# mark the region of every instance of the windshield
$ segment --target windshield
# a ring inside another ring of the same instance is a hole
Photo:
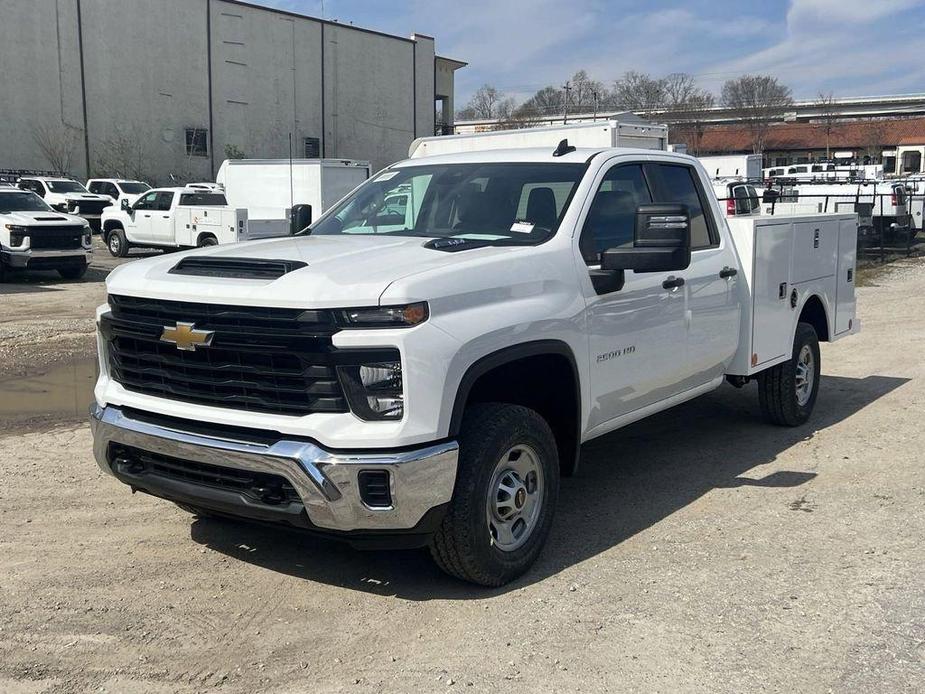
[[[47,186],[52,192],[61,193],[87,193],[88,191],[81,184],[74,181],[47,181]]]
[[[0,213],[7,213],[15,211],[44,212],[53,210],[38,196],[30,191],[18,191],[16,192],[0,192]]]
[[[316,225],[302,232],[314,235],[379,234],[468,239],[501,244],[535,244],[550,238],[555,232],[573,193],[586,168],[584,164],[546,163],[480,163],[404,167],[388,170],[363,185]]]
[[[125,194],[140,194],[150,190],[150,186],[146,183],[138,182],[120,181],[119,186]]]

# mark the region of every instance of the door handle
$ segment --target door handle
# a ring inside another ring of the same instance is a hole
[[[685,282],[684,278],[671,276],[663,282],[661,286],[665,289],[675,289],[684,286]]]
[[[151,215],[149,214],[144,214],[143,216],[147,218],[150,218]]]
[[[719,273],[719,277],[724,279],[727,278],[732,277],[737,275],[737,269],[726,266]]]
[[[162,218],[167,219],[171,218],[168,216],[170,215],[162,215]]]

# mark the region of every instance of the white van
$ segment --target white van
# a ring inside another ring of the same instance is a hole
[[[312,219],[316,219],[326,210],[359,185],[368,179],[371,172],[369,162],[337,159],[298,159],[294,160],[272,159],[230,159],[223,162],[216,177],[216,183],[222,186],[230,207],[247,209],[250,239],[254,239],[286,235],[290,233],[290,216],[294,205],[311,205]]]

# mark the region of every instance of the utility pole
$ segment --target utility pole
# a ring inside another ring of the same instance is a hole
[[[598,108],[598,103],[599,95],[597,90],[592,90],[593,110],[593,116],[592,121],[596,121],[597,112]]]
[[[564,119],[563,124],[567,124],[569,103],[569,98],[571,87],[569,80],[563,85],[564,95]]]

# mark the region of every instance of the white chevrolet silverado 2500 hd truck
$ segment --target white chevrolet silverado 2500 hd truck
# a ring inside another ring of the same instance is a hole
[[[9,270],[56,270],[64,279],[78,279],[84,275],[92,255],[91,231],[87,222],[82,218],[54,211],[33,192],[0,185],[0,283],[4,280]]]
[[[152,189],[139,196],[133,204],[124,199],[119,206],[105,209],[101,219],[104,240],[111,254],[116,257],[125,257],[132,247],[162,248],[167,249],[202,247],[237,242],[247,238],[247,215],[245,210],[236,210],[229,207],[223,193],[186,187]]]
[[[855,215],[727,219],[698,160],[664,151],[614,148],[579,149],[553,141],[549,147],[448,153],[400,162],[374,176],[299,235],[142,260],[119,267],[108,278],[108,302],[98,309],[100,369],[91,415],[98,465],[133,489],[171,500],[192,513],[275,522],[346,539],[356,545],[429,546],[437,563],[448,573],[482,585],[501,585],[528,569],[546,540],[556,507],[560,476],[576,471],[581,443],[717,388],[727,379],[738,385],[757,378],[762,410],[769,421],[795,427],[810,418],[820,380],[819,341],[832,341],[857,330],[853,283],[856,235]],[[400,194],[407,198],[403,210],[385,202]]]
[[[100,217],[104,209],[113,204],[112,200],[107,196],[90,193],[82,184],[70,178],[38,176],[21,177],[17,184],[19,188],[34,192],[56,211],[80,216],[88,221],[92,228],[100,229]]]

